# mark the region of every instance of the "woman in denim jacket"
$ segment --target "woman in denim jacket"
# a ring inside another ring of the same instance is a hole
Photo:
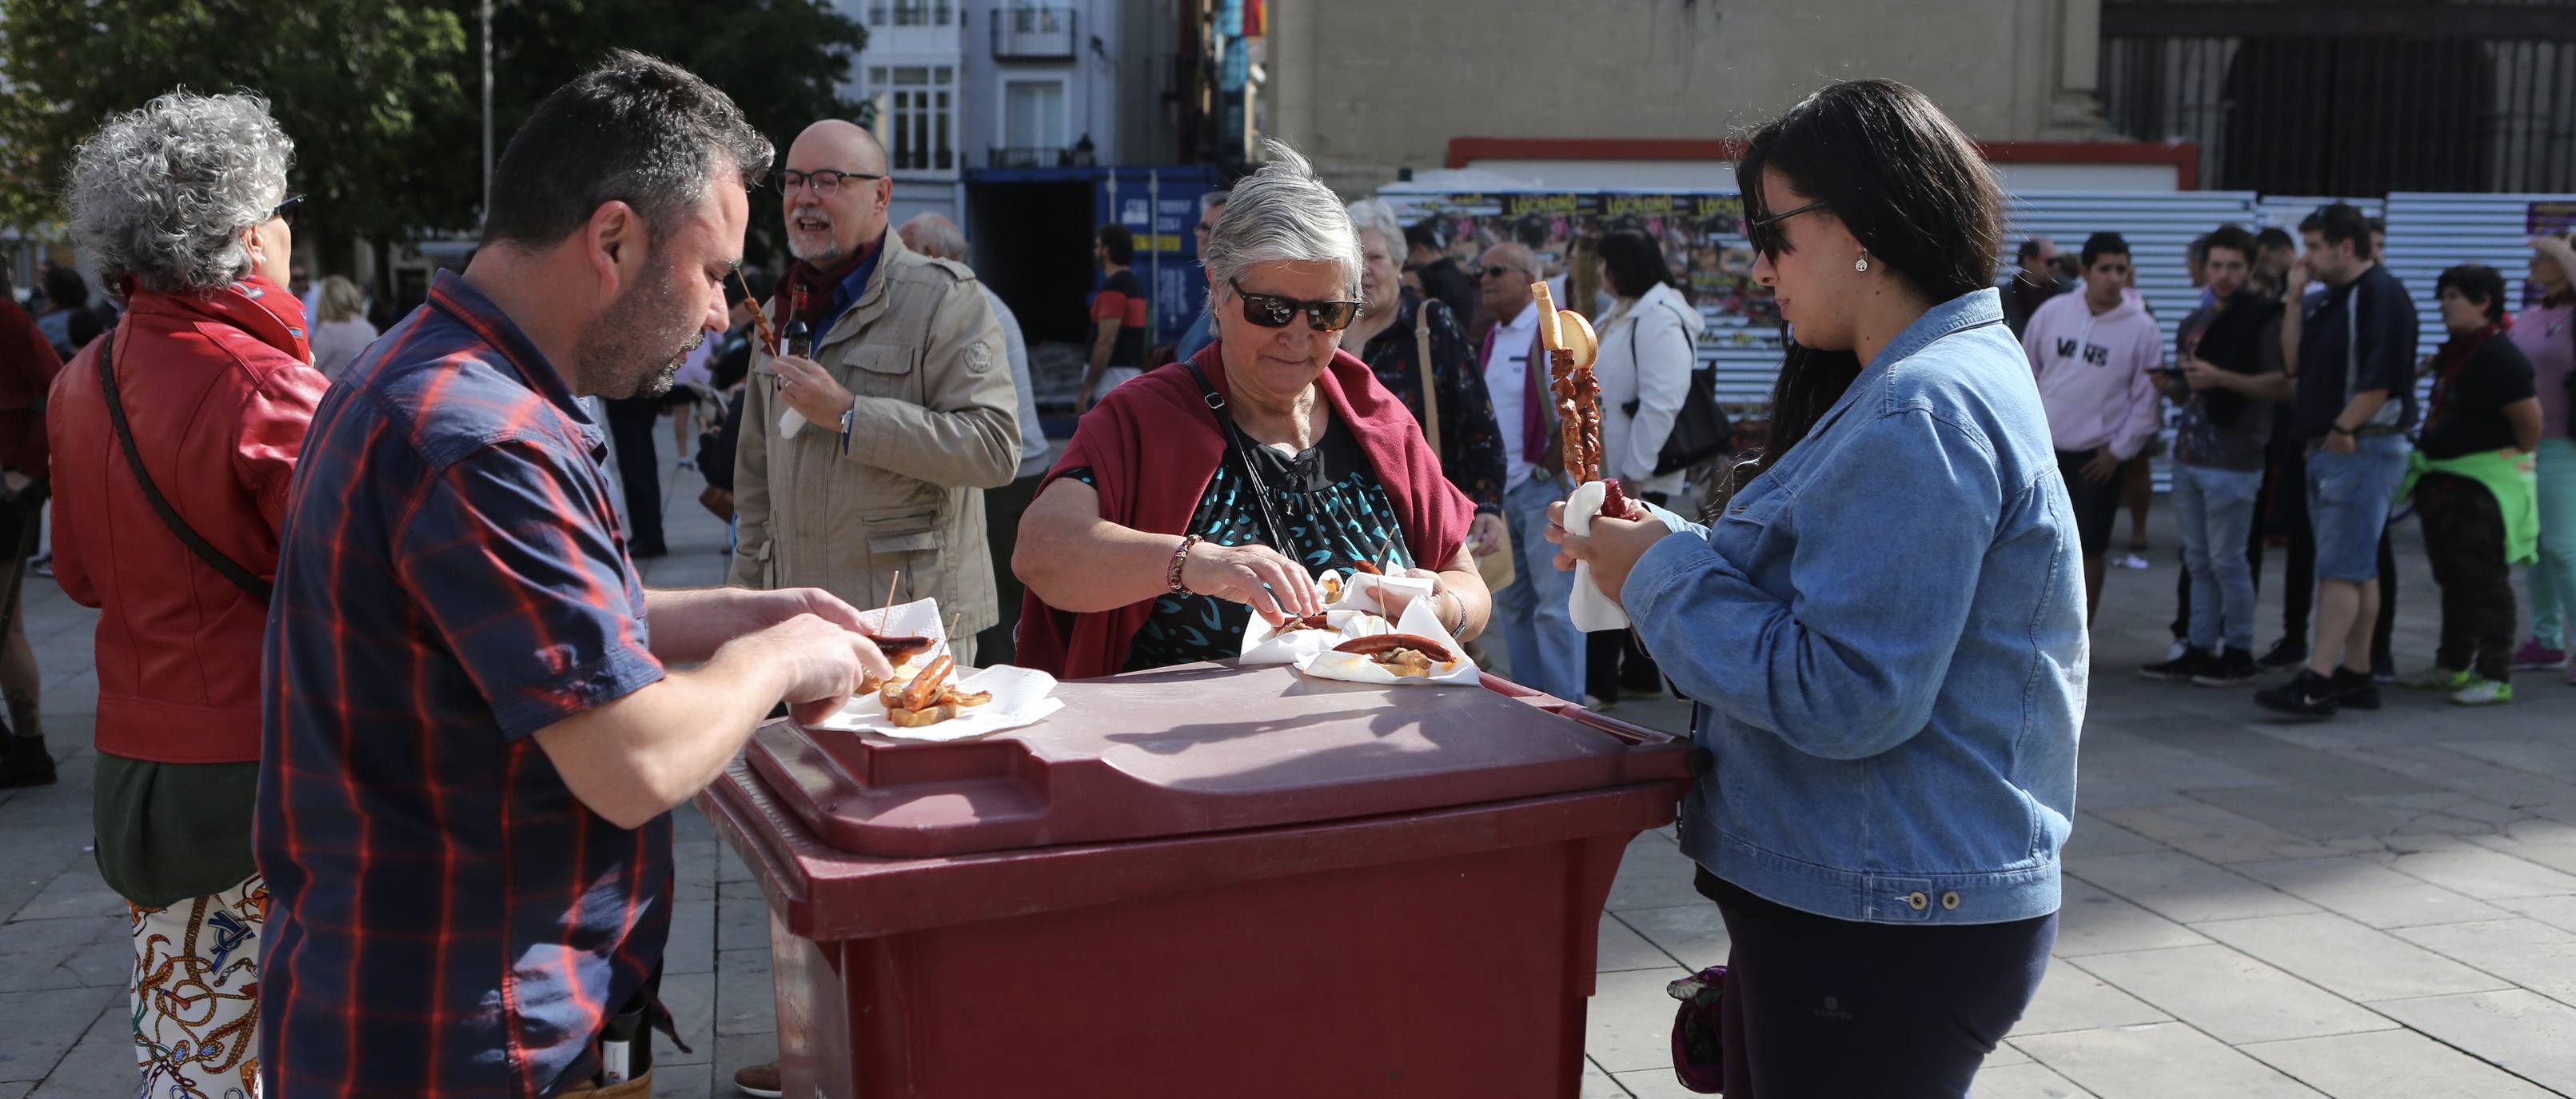
[[[1686,804],[1682,841],[1732,938],[1725,1032],[1727,1096],[1964,1096],[1980,1062],[2017,1020],[2037,987],[2055,938],[2060,849],[2069,833],[2088,656],[2078,539],[2034,381],[1991,288],[2000,235],[2000,193],[1990,168],[1950,121],[1917,91],[1889,81],[1832,84],[1755,133],[1739,166],[1760,281],[1772,287],[1794,341],[1773,397],[1770,445],[1707,528],[1658,510],[1645,521],[1597,520],[1588,539],[1549,531],[1624,606],[1667,676],[1701,704],[1694,736],[1715,757]]]

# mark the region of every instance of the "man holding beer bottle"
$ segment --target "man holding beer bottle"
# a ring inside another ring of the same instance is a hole
[[[992,565],[987,553],[982,490],[1010,483],[1019,463],[1017,404],[1002,331],[970,268],[913,252],[887,226],[892,187],[883,148],[864,128],[829,118],[809,126],[795,141],[779,176],[790,252],[795,257],[769,307],[777,331],[804,321],[813,345],[809,355],[755,345],[737,456],[735,500],[739,525],[732,581],[742,587],[814,586],[863,607],[878,604],[893,584],[897,601],[935,596],[944,613],[962,616],[949,641],[959,664],[973,663],[975,633],[1000,621]]]

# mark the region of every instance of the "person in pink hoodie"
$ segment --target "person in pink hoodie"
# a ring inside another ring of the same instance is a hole
[[[2077,523],[2085,564],[2089,616],[2098,606],[2105,575],[2105,554],[2122,497],[2121,466],[2142,452],[2158,428],[2159,404],[2151,373],[2164,367],[2161,331],[2129,284],[2131,261],[2129,244],[2117,233],[2093,233],[2081,251],[2083,291],[2048,300],[2033,314],[2021,341],[2032,365]]]

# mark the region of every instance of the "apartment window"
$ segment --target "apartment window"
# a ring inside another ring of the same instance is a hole
[[[953,137],[955,67],[951,66],[883,66],[870,68],[870,88],[887,96],[887,117],[881,120],[881,132],[894,172],[954,172],[958,166]]]
[[[944,26],[950,24],[953,12],[952,0],[887,0],[875,0],[869,7],[868,21],[871,25],[916,26]]]
[[[1064,110],[1065,84],[1057,80],[1010,81],[1005,84],[1003,132],[1011,163],[1053,164],[1058,152],[1066,147]]]

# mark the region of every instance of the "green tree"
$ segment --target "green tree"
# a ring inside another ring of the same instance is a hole
[[[73,148],[106,117],[169,89],[261,91],[298,149],[291,186],[309,196],[305,216],[332,255],[350,237],[405,241],[425,232],[471,232],[478,223],[482,188],[479,0],[308,0],[262,5],[220,0],[0,0],[0,140],[13,152],[0,174],[0,222],[33,229],[61,222],[60,185]],[[853,115],[858,108],[840,95],[852,58],[865,45],[865,29],[823,0],[738,0],[723,4],[673,4],[656,0],[495,0],[493,129],[500,148],[542,97],[620,46],[680,63],[728,92],[753,122],[782,146],[815,118]],[[769,254],[779,234],[776,193],[754,199],[755,258]]]
[[[542,98],[616,48],[634,49],[686,67],[732,96],[749,120],[784,151],[797,132],[817,118],[855,116],[859,107],[841,95],[853,57],[866,46],[866,29],[824,0],[738,0],[717,4],[677,4],[640,0],[496,0],[494,11],[494,118],[496,154]],[[762,262],[776,253],[782,235],[777,191],[767,188],[752,197],[750,259]],[[479,175],[480,115],[471,111],[453,145]],[[476,21],[477,0],[446,0],[468,27]],[[479,76],[468,76],[466,86],[479,89]],[[480,63],[469,55],[467,70]]]
[[[463,26],[450,9],[394,0],[298,0],[294,3],[251,4],[201,0],[0,0],[0,71],[9,89],[0,99],[0,140],[15,152],[10,179],[0,189],[0,218],[27,229],[60,223],[60,186],[75,146],[109,116],[173,88],[215,92],[249,89],[268,95],[275,118],[298,146],[291,185],[308,196],[317,218],[340,232],[401,237],[410,227],[452,219],[459,196],[419,140],[435,122],[468,108],[460,75],[469,43]]]

